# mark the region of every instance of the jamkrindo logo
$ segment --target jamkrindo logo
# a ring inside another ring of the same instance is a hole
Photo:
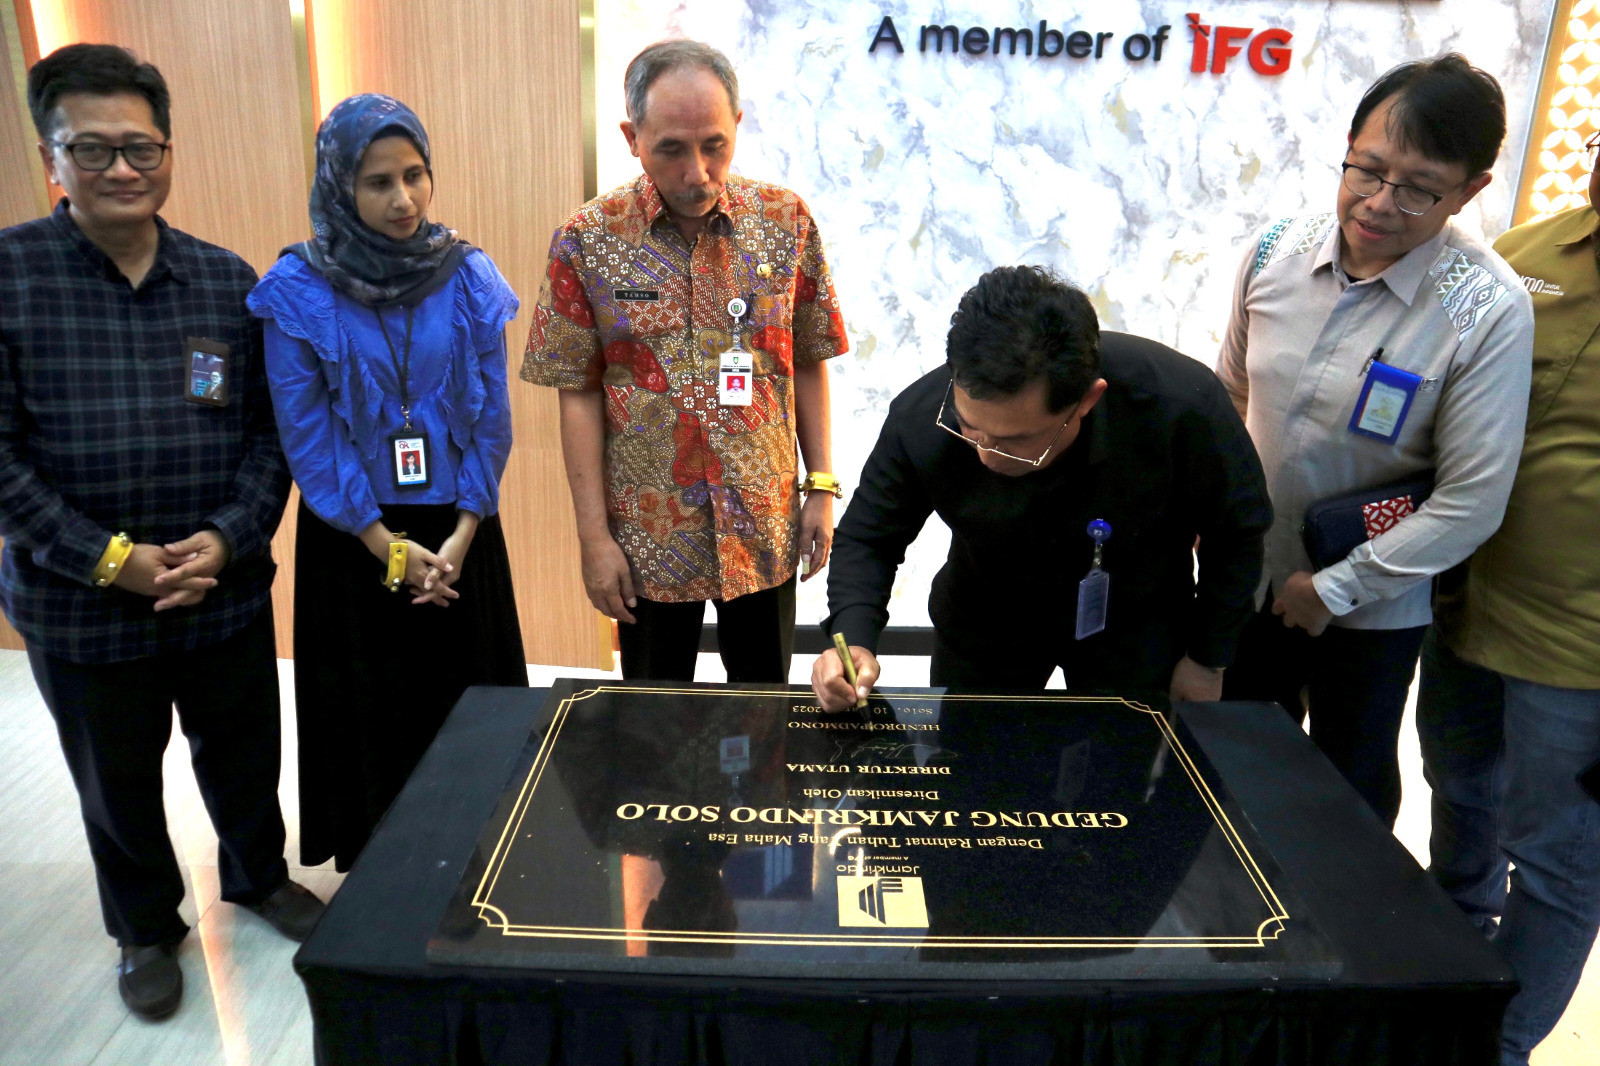
[[[889,877],[842,875],[837,878],[838,892],[839,924],[844,927],[900,928],[925,928],[929,925],[921,877]]]

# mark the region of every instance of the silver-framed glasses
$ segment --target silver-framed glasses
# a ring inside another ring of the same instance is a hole
[[[1076,408],[1072,413],[1061,425],[1045,450],[1036,458],[1029,459],[1018,456],[1000,449],[983,446],[961,432],[958,426],[953,426],[947,421],[945,412],[948,408],[954,413],[953,396],[953,374],[936,417],[936,425],[980,452],[992,454],[1037,469],[1045,462],[1059,441],[1066,428],[1077,416]]]

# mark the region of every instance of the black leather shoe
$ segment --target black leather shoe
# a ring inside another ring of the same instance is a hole
[[[286,938],[302,943],[310,934],[326,908],[325,904],[307,888],[292,881],[287,882],[261,902],[243,905],[264,919]]]
[[[133,1013],[150,1020],[162,1019],[173,1013],[180,1004],[183,988],[182,971],[175,957],[177,944],[161,944],[145,946],[123,945],[118,968],[118,988],[123,1001]]]

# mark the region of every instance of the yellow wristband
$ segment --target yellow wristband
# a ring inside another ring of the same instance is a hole
[[[807,474],[800,487],[800,492],[823,491],[832,493],[836,498],[842,498],[843,493],[841,484],[835,476],[830,473],[823,473],[813,472]]]
[[[404,539],[405,533],[394,534],[398,539],[390,541],[388,555],[388,567],[386,575],[382,583],[392,592],[398,592],[404,580],[407,568],[408,554],[408,546]]]
[[[93,583],[98,587],[107,587],[116,580],[132,550],[133,544],[127,532],[120,532],[112,537],[97,564],[93,574]]]

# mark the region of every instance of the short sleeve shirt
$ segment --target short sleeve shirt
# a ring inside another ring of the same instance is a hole
[[[569,390],[604,390],[606,501],[611,530],[632,565],[639,595],[662,603],[735,598],[782,584],[795,573],[799,514],[793,372],[849,350],[819,233],[805,204],[791,190],[739,177],[729,178],[708,225],[691,247],[674,226],[652,181],[644,176],[582,206],[555,234],[520,376],[529,382]],[[750,406],[722,406],[716,388],[721,354],[732,346],[734,323],[727,305],[737,296],[750,305],[738,328],[740,342],[755,358]]]

